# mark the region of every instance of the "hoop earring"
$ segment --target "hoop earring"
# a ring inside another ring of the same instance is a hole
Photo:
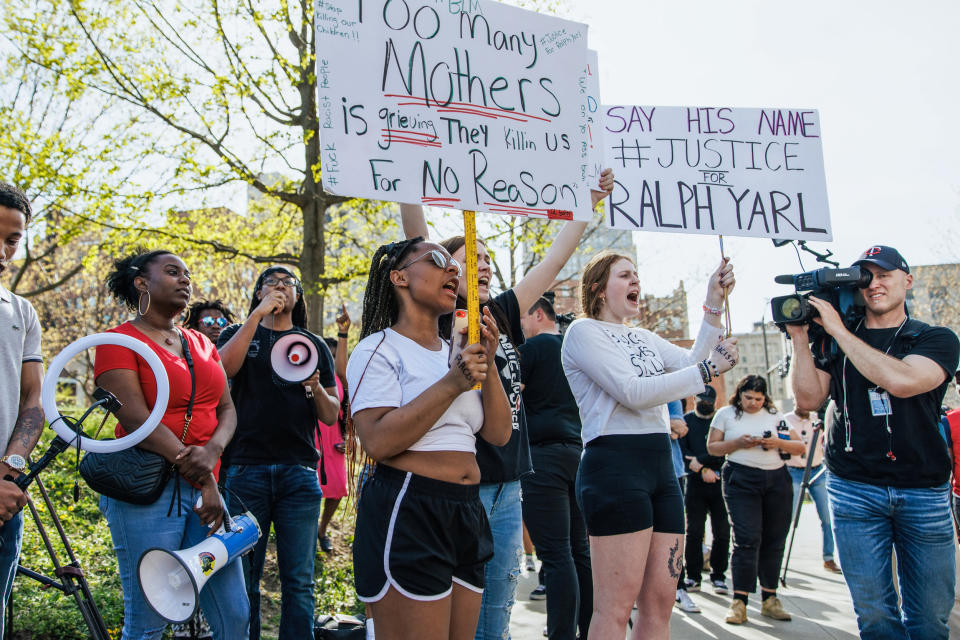
[[[150,307],[151,301],[151,297],[148,290],[143,292],[142,291],[138,299],[138,303],[137,307],[138,315],[143,316],[148,312]],[[147,306],[145,310],[141,310],[143,297],[145,293],[147,297]]]

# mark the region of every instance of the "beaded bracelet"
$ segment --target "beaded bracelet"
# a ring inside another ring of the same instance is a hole
[[[702,379],[705,384],[710,382],[713,379],[708,368],[706,361],[701,361],[697,363],[697,365]]]
[[[719,377],[720,373],[717,366],[713,361],[708,359],[704,362],[711,368],[712,377]]]
[[[709,314],[713,315],[718,316],[722,315],[723,311],[723,307],[714,307],[708,306],[705,302],[702,306],[703,311]]]

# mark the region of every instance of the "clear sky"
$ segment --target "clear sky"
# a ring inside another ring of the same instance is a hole
[[[911,265],[960,261],[960,20],[960,2],[875,2],[871,3],[815,0],[801,3],[736,0],[717,2],[662,0],[566,0],[563,16],[590,24],[589,47],[598,50],[602,99],[605,104],[804,108],[819,108],[834,243],[811,243],[812,248],[832,250],[844,267],[871,244],[895,245]],[[636,233],[642,287],[649,293],[666,294],[683,278],[687,285],[694,328],[698,324],[706,277],[720,256],[716,236]],[[744,331],[761,318],[770,297],[789,293],[790,287],[772,283],[774,274],[799,272],[796,254],[790,247],[774,248],[768,240],[726,237],[727,252],[735,261],[738,283],[731,302],[734,331]],[[813,258],[804,254],[806,269],[815,268]]]

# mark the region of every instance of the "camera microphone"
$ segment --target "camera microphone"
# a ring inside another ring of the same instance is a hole
[[[774,277],[775,283],[782,284],[786,284],[790,285],[794,283],[794,276],[789,274],[783,275],[778,275]]]

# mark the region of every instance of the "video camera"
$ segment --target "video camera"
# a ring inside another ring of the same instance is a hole
[[[828,363],[837,353],[836,344],[819,325],[811,322],[818,314],[808,299],[812,296],[828,302],[836,309],[845,325],[851,330],[864,314],[864,305],[860,291],[868,287],[872,279],[872,273],[857,266],[839,269],[823,268],[795,275],[777,275],[774,281],[780,284],[793,284],[796,293],[771,299],[772,320],[782,331],[787,324],[801,325],[809,324],[809,336],[811,344],[817,343],[813,356],[821,363]]]

